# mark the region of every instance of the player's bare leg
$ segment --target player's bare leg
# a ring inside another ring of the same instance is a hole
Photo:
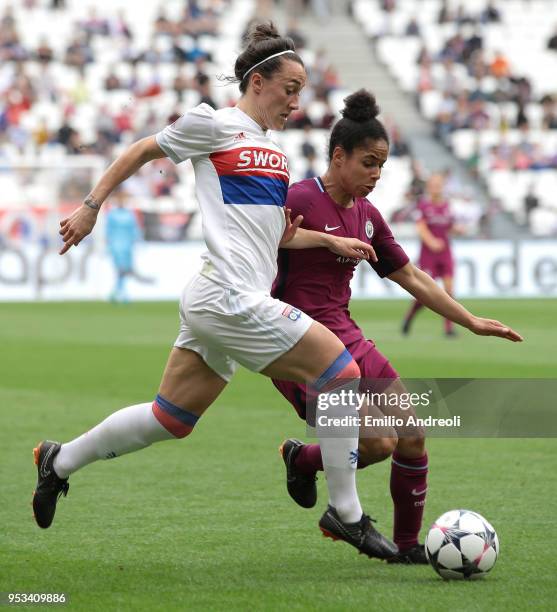
[[[199,418],[224,389],[226,382],[210,368],[205,363],[198,354],[192,351],[174,347],[170,354],[155,401],[131,406],[115,412],[89,431],[68,443],[61,444],[43,440],[33,452],[38,469],[38,482],[33,498],[33,507],[36,520],[40,527],[47,528],[52,523],[58,498],[62,494],[67,495],[69,475],[88,464],[100,459],[109,459],[144,448],[155,442],[186,437],[191,432]]]

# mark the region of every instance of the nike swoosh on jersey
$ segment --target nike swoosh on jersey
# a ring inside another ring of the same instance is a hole
[[[340,228],[342,226],[329,227],[327,223],[324,230],[328,232],[333,231]]]
[[[412,488],[411,494],[415,496],[419,496],[425,494],[427,491],[427,486],[426,488],[420,491],[418,491],[414,488],[413,490]]]

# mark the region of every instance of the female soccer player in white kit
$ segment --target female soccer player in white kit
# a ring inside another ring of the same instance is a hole
[[[41,442],[34,452],[39,477],[33,500],[34,517],[41,528],[51,525],[59,496],[68,492],[68,475],[96,460],[111,458],[149,446],[152,442],[185,437],[231,378],[238,363],[272,378],[308,383],[318,392],[343,389],[358,390],[359,368],[338,337],[296,308],[270,297],[270,288],[277,271],[278,244],[290,248],[326,247],[345,257],[376,257],[371,245],[355,240],[298,229],[301,217],[291,223],[288,211],[284,212],[289,176],[286,157],[268,136],[268,129],[283,129],[290,113],[298,107],[299,93],[306,81],[305,69],[290,39],[280,37],[272,24],[257,26],[235,64],[235,77],[242,95],[236,107],[216,110],[202,103],[156,135],[136,142],[110,166],[79,209],[61,222],[62,254],[92,231],[101,205],[117,186],[150,160],[167,156],[177,163],[190,158],[193,164],[206,244],[202,269],[187,285],[181,298],[179,335],[171,351],[155,401],[124,408],[70,443]],[[329,506],[320,520],[320,526],[370,556],[388,558],[397,553],[397,547],[375,530],[359,504],[355,480],[358,440],[358,428],[344,429],[341,435],[319,438],[329,491]],[[351,415],[354,407],[346,406],[345,413]]]

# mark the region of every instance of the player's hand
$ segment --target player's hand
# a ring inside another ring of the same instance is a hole
[[[523,341],[522,336],[504,324],[496,320],[487,319],[478,317],[474,317],[469,328],[475,334],[483,336],[497,336],[515,342],[519,342]]]
[[[358,259],[368,259],[374,262],[379,261],[375,252],[372,246],[368,243],[363,242],[355,238],[351,238],[331,236],[331,245],[328,247],[330,251],[339,255],[346,257]]]
[[[74,211],[68,218],[63,219],[60,223],[61,228],[59,233],[62,237],[64,244],[58,254],[62,255],[68,251],[71,246],[77,246],[85,236],[91,233],[97,219],[98,211],[82,204],[79,208]]]
[[[445,242],[442,239],[434,237],[431,241],[429,245],[429,247],[433,252],[438,253],[444,250],[445,246]]]
[[[285,207],[284,211],[286,226],[281,239],[279,243],[279,247],[281,247],[292,239],[295,235],[298,228],[301,224],[303,220],[303,216],[299,214],[293,222],[291,220],[291,210]]]

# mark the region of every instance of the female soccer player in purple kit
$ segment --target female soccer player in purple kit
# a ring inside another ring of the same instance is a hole
[[[431,277],[411,264],[378,210],[366,198],[379,179],[389,151],[389,139],[383,126],[376,118],[379,112],[374,96],[365,90],[360,90],[345,99],[343,117],[332,130],[329,147],[329,168],[323,176],[301,181],[289,189],[287,205],[294,216],[303,216],[302,227],[340,236],[354,236],[371,243],[379,260],[370,263],[379,276],[393,280],[431,309],[479,335],[491,335],[520,342],[521,336],[500,322],[474,316],[436,284]],[[358,260],[334,255],[322,248],[279,251],[279,266],[272,293],[276,297],[304,310],[331,330],[340,338],[358,364],[362,375],[360,391],[379,391],[399,395],[406,391],[396,371],[371,340],[367,340],[349,314],[350,282]],[[389,561],[403,563],[427,563],[424,548],[418,541],[426,495],[428,462],[423,431],[404,432],[392,430],[374,433],[361,426],[358,453],[358,467],[362,468],[392,455],[391,492],[394,504],[394,540],[400,552]],[[287,472],[287,489],[292,498],[303,507],[314,507],[317,497],[316,472],[323,469],[320,446],[289,439],[282,443],[281,451]],[[306,419],[306,388],[300,384],[273,379],[274,385],[294,407],[301,418]],[[398,416],[403,414],[397,406],[392,413]],[[322,528],[326,536],[335,535]]]
[[[417,208],[418,215],[417,224],[417,229],[421,242],[421,247],[419,259],[419,268],[435,279],[441,278],[445,290],[449,295],[453,294],[454,263],[450,241],[450,234],[457,231],[449,204],[443,193],[444,180],[441,174],[432,174],[427,183],[427,198],[420,201]],[[411,324],[415,316],[424,305],[416,299],[412,304],[404,320],[402,331],[405,336],[409,333]],[[446,337],[451,337],[455,335],[453,323],[448,317],[444,319]]]

